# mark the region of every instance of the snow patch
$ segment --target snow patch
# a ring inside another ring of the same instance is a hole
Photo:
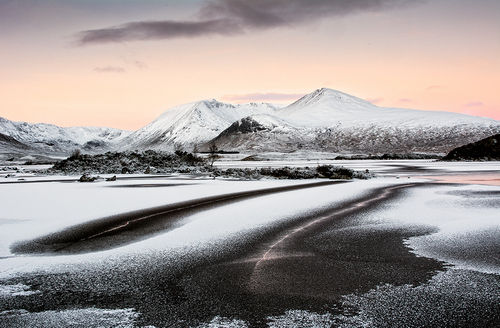
[[[96,327],[109,328],[133,328],[137,327],[136,322],[139,314],[133,309],[120,309],[116,310],[106,309],[91,308],[87,309],[83,309],[59,311],[29,312],[25,310],[11,311],[7,311],[0,313],[0,318],[3,327],[33,327],[56,328],[64,327],[71,328]]]
[[[31,290],[31,287],[20,283],[19,284],[13,285],[0,285],[0,297],[9,297],[20,296],[27,296],[40,293],[40,291],[35,291]]]

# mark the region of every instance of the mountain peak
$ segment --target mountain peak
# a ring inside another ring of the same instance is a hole
[[[376,106],[364,100],[348,94],[344,93],[340,91],[328,88],[321,88],[316,90],[311,93],[304,96],[298,100],[287,107],[291,110],[300,107],[327,102],[330,107],[341,108],[346,109],[350,107],[359,107],[372,108]]]
[[[218,108],[224,106],[233,106],[230,104],[224,103],[217,100],[213,98],[209,99],[206,99],[199,102],[204,104],[209,108]]]
[[[371,112],[378,107],[364,100],[336,90],[327,88],[322,88],[316,90],[311,93],[304,96],[295,102],[284,108],[280,111],[280,115],[292,120],[295,124],[318,125],[331,124],[345,118],[356,116],[361,113]]]

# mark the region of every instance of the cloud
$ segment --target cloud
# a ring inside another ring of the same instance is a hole
[[[441,89],[443,87],[439,85],[433,85],[428,87],[424,90],[430,91],[431,90]]]
[[[423,2],[423,0],[314,0],[213,0],[206,3],[195,16],[194,20],[143,21],[126,23],[121,25],[98,29],[82,31],[75,35],[75,43],[80,46],[95,44],[124,42],[146,40],[155,40],[179,38],[192,38],[219,35],[225,36],[242,34],[255,30],[264,30],[283,27],[294,27],[331,17],[337,17],[364,12],[378,12]]]
[[[109,66],[101,67],[97,67],[93,70],[99,73],[125,73],[125,69],[121,67],[117,66],[113,66],[107,65]]]
[[[77,45],[82,45],[104,43],[111,43],[131,41],[178,38],[184,38],[195,37],[219,34],[235,34],[239,28],[232,23],[231,20],[226,19],[224,20],[214,20],[195,22],[160,21],[135,22],[124,24],[119,26],[102,29],[82,31],[77,34]]]
[[[485,105],[481,102],[475,101],[473,101],[468,103],[464,106],[469,107],[473,107],[481,106]]]
[[[299,99],[306,94],[294,94],[272,93],[250,93],[243,95],[226,95],[222,97],[223,100],[237,102],[255,102],[276,101],[293,101]]]
[[[133,65],[138,68],[141,69],[148,69],[148,65],[145,63],[139,60],[131,58],[128,58],[124,56],[121,56],[121,57],[125,63]]]
[[[397,100],[402,103],[409,103],[414,102],[410,99],[404,98]]]
[[[382,98],[369,98],[365,99],[365,100],[371,103],[376,105],[382,102],[383,101],[385,100]]]
[[[132,60],[132,63],[138,68],[142,69],[146,69],[148,68],[147,64],[141,61],[137,60]]]

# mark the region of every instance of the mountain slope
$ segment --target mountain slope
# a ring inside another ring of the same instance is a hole
[[[109,128],[95,127],[71,127],[65,128],[56,126],[51,124],[39,123],[14,122],[0,117],[0,133],[4,136],[3,141],[3,151],[22,151],[30,153],[34,153],[60,155],[66,155],[77,149],[81,149],[87,152],[101,152],[116,149],[116,143],[132,132]]]
[[[286,120],[301,126],[323,126],[332,125],[340,121],[347,120],[351,121],[359,117],[359,115],[364,115],[377,116],[379,107],[378,107],[364,100],[332,89],[322,88],[304,96],[295,102],[284,108],[278,111],[277,115]]]
[[[149,148],[163,150],[171,150],[176,146],[180,146],[184,148],[192,147],[196,144],[202,144],[210,140],[215,137],[234,122],[244,117],[255,114],[267,113],[268,114],[275,113],[279,106],[263,103],[255,103],[235,105],[223,103],[213,99],[195,102],[174,107],[161,114],[156,120],[144,127],[136,131],[122,141],[122,145],[121,149],[145,149]]]
[[[254,103],[234,105],[211,100],[204,100],[178,106],[167,110],[151,123],[134,132],[107,128],[85,127],[62,128],[49,124],[33,124],[22,122],[13,122],[0,117],[0,151],[4,154],[45,154],[64,157],[77,148],[86,153],[95,153],[117,150],[140,150],[151,149],[171,151],[178,146],[190,151],[195,145],[200,149],[208,148],[211,143],[216,143],[219,149],[247,152],[290,152],[299,150],[338,153],[378,154],[387,153],[447,153],[454,148],[500,133],[500,121],[455,113],[379,107],[359,98],[335,90],[323,88],[305,96],[288,106],[281,106],[264,103]]]
[[[315,127],[334,126],[338,124],[353,126],[379,125],[417,127],[424,125],[438,127],[466,124],[476,124],[483,125],[486,121],[491,122],[498,122],[494,120],[456,113],[433,111],[426,111],[410,109],[396,108],[389,108],[379,107],[359,98],[331,89],[323,88],[315,91],[305,96],[288,106],[278,111],[277,115],[286,120],[302,126],[313,126]]]
[[[447,154],[443,159],[445,161],[500,161],[500,134],[496,134],[487,138],[454,149]]]
[[[243,118],[235,122],[215,138],[208,143],[214,143],[221,149],[228,150],[255,151],[272,151],[279,150],[286,151],[292,147],[306,137],[307,129],[295,126],[275,116],[267,114],[258,114]]]
[[[305,96],[294,103],[277,111],[269,119],[279,119],[287,124],[269,129],[263,129],[247,133],[240,131],[225,131],[214,140],[220,149],[233,150],[279,151],[284,152],[304,150],[344,153],[362,153],[369,154],[393,152],[414,152],[445,153],[462,144],[472,142],[493,134],[500,132],[500,122],[495,120],[448,112],[436,112],[396,108],[381,108],[361,99],[333,90],[323,88]],[[289,129],[290,125],[296,128]]]

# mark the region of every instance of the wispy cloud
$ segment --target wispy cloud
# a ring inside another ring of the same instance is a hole
[[[241,34],[256,30],[264,30],[282,27],[294,27],[326,18],[343,16],[363,12],[379,12],[422,2],[425,0],[314,0],[214,0],[207,2],[199,11],[193,20],[144,21],[132,22],[100,29],[81,31],[75,35],[76,44],[80,46],[93,44],[180,38],[192,38],[219,35],[227,36]]]
[[[365,99],[365,100],[371,103],[376,105],[382,102],[383,101],[385,100],[382,98],[369,98]]]
[[[410,99],[406,98],[402,98],[398,100],[398,102],[403,103],[409,103],[414,102]]]
[[[141,61],[135,60],[133,60],[132,63],[138,68],[142,69],[146,69],[148,68],[147,64]]]
[[[113,66],[107,65],[109,66],[101,67],[97,67],[93,70],[99,73],[125,73],[125,69],[122,67],[117,66]]]
[[[299,99],[306,94],[295,94],[273,93],[248,93],[250,94],[238,95],[226,95],[221,98],[226,101],[239,102],[255,102],[276,101],[293,101]]]
[[[424,90],[430,91],[433,90],[440,89],[443,87],[439,85],[433,85],[428,87]]]
[[[121,57],[125,63],[130,64],[140,69],[148,69],[148,65],[144,62],[133,58],[128,58],[124,56],[121,56]]]
[[[464,106],[469,107],[474,107],[483,106],[485,105],[481,102],[477,101],[473,101],[468,103]]]

